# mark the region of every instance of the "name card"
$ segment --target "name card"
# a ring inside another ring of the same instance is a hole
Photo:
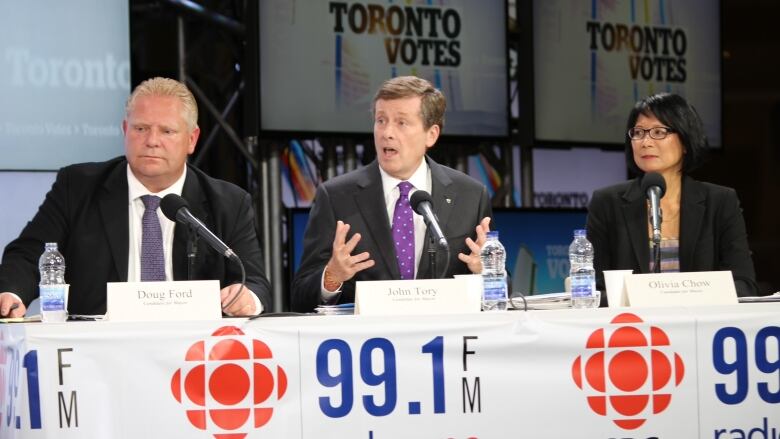
[[[625,282],[628,305],[634,307],[689,306],[712,305],[732,305],[738,303],[737,297],[732,275],[730,271],[713,271],[711,272],[700,272],[641,274],[629,275],[625,277]]]
[[[356,283],[355,314],[370,315],[446,314],[479,312],[481,308],[481,277],[477,275],[473,276],[460,276],[454,279],[434,279],[375,281],[360,281]]]
[[[135,282],[107,283],[107,310],[106,319],[113,322],[122,321],[171,321],[194,320],[218,320],[222,318],[219,281],[215,280],[199,281],[143,282]]]

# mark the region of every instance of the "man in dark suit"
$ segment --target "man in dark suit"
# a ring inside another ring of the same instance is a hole
[[[303,260],[292,284],[291,307],[294,311],[309,312],[320,304],[350,303],[354,301],[355,281],[440,277],[445,266],[444,277],[470,272],[481,273],[480,249],[486,238],[491,214],[490,201],[484,186],[464,174],[436,163],[424,153],[436,143],[443,126],[446,103],[444,96],[427,81],[416,77],[397,77],[385,82],[374,97],[374,137],[377,160],[365,167],[327,181],[318,187],[305,234]],[[432,193],[434,211],[448,240],[452,256],[450,263],[446,264],[446,255],[439,254],[436,259],[437,273],[433,273],[426,253],[429,245],[423,219],[418,215],[411,215],[408,198],[416,189]],[[408,234],[403,229],[404,215],[398,212],[409,212]]]
[[[247,287],[240,290],[240,269],[200,241],[191,279],[220,279],[223,311],[231,315],[253,315],[271,307],[269,284],[263,272],[250,195],[235,185],[209,177],[201,171],[186,164],[187,156],[193,152],[199,135],[196,101],[185,85],[171,79],[153,78],[140,84],[128,99],[123,127],[125,139],[125,156],[104,162],[72,165],[60,170],[55,182],[38,212],[19,237],[7,246],[0,267],[0,315],[22,316],[28,304],[37,296],[39,277],[37,262],[46,242],[57,242],[67,266],[65,281],[70,284],[68,307],[71,314],[103,314],[106,310],[106,282],[157,280],[185,280],[190,278],[185,248],[189,238],[187,229],[167,219],[156,205],[166,194],[178,194],[188,201],[191,212],[228,245],[246,263]]]

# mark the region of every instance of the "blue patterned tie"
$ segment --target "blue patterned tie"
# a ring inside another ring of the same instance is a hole
[[[407,181],[403,181],[398,185],[400,192],[400,196],[396,203],[393,215],[392,228],[392,234],[395,245],[397,258],[401,279],[414,279],[415,253],[415,244],[413,215],[408,196],[410,191],[414,186]]]
[[[142,220],[142,233],[141,254],[140,258],[141,264],[141,281],[165,281],[165,263],[163,250],[162,233],[159,219],[157,213],[157,209],[160,203],[160,198],[152,195],[141,196],[145,209]]]

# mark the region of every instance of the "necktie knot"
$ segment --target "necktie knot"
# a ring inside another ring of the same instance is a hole
[[[410,182],[406,181],[401,181],[398,185],[400,193],[400,197],[407,198],[408,198],[409,193],[414,187]]]
[[[159,206],[161,200],[159,197],[152,195],[145,195],[141,197],[141,198],[144,205],[147,210],[156,210]]]

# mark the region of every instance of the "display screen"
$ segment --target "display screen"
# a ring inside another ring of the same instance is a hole
[[[260,50],[261,130],[268,131],[346,133],[368,133],[372,131],[371,108],[373,97],[382,82],[395,76],[414,75],[430,80],[447,97],[447,109],[443,135],[502,137],[508,135],[507,55],[506,44],[506,0],[433,0],[409,2],[385,1],[360,2],[309,0],[262,0],[260,4]]]
[[[103,160],[123,154],[121,124],[124,114],[124,104],[130,89],[128,1],[58,0],[27,1],[23,0],[0,0],[3,12],[0,16],[0,127],[0,170],[54,170],[72,163]]]
[[[677,93],[687,99],[697,110],[703,121],[710,144],[716,147],[721,146],[721,89],[720,2],[709,0],[628,0],[624,1],[534,0],[533,17],[535,136],[537,140],[552,141],[622,144],[626,136],[626,123],[628,115],[635,102],[649,95],[661,92]]]

